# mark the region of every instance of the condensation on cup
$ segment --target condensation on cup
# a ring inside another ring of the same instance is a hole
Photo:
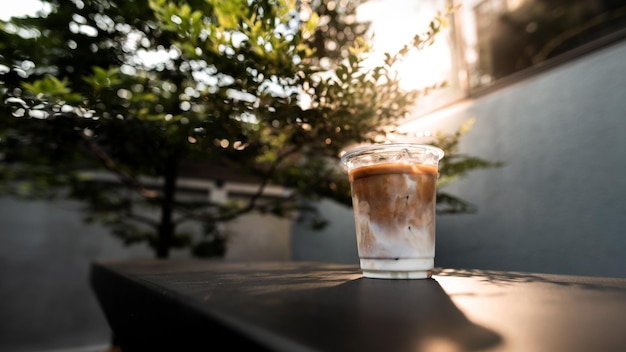
[[[347,171],[351,186],[358,250],[363,277],[372,278],[397,279],[417,279],[430,278],[434,267],[435,246],[436,184],[438,176],[438,164],[444,155],[443,150],[433,146],[417,144],[397,143],[364,146],[345,152],[341,159]]]

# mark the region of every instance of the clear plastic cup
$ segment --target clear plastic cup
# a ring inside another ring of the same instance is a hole
[[[417,279],[430,278],[434,267],[435,244],[436,184],[438,173],[438,164],[444,155],[443,150],[429,145],[399,143],[366,146],[347,151],[342,157],[342,162],[347,170],[351,186],[358,250],[363,277],[371,278],[402,279]]]

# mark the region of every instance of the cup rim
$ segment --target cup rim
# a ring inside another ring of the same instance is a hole
[[[425,150],[431,152],[437,156],[437,160],[441,160],[445,153],[441,148],[426,144],[414,143],[381,143],[379,144],[372,144],[353,148],[345,151],[345,152],[341,157],[342,162],[346,165],[350,158],[356,155],[366,152],[385,148],[398,149],[400,150],[406,148],[416,148]]]

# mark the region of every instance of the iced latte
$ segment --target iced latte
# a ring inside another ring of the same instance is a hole
[[[348,169],[348,174],[351,185],[358,249],[362,270],[365,277],[382,278],[429,278],[434,265],[435,243],[435,210],[436,182],[438,174],[438,162],[444,154],[440,149],[428,146],[408,144],[384,144],[386,145],[364,147],[347,153],[343,156],[343,160]]]

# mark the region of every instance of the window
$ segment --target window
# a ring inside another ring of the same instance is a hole
[[[461,6],[463,25],[461,29],[466,50],[464,56],[468,69],[468,82],[470,90],[487,86],[502,79],[538,66],[557,58],[573,57],[616,39],[624,37],[623,31],[626,27],[626,3],[621,0],[467,0]]]
[[[409,41],[412,36],[422,32],[438,11],[444,11],[447,5],[458,7],[450,19],[450,25],[437,37],[433,46],[408,57],[399,73],[406,83],[405,88],[423,88],[443,81],[447,82],[447,88],[435,90],[418,102],[414,118],[471,95],[479,94],[554,66],[622,39],[626,38],[626,2],[621,0],[368,0],[359,7],[360,20],[371,21],[371,30],[375,35],[373,43],[374,50],[380,52],[392,52]]]

